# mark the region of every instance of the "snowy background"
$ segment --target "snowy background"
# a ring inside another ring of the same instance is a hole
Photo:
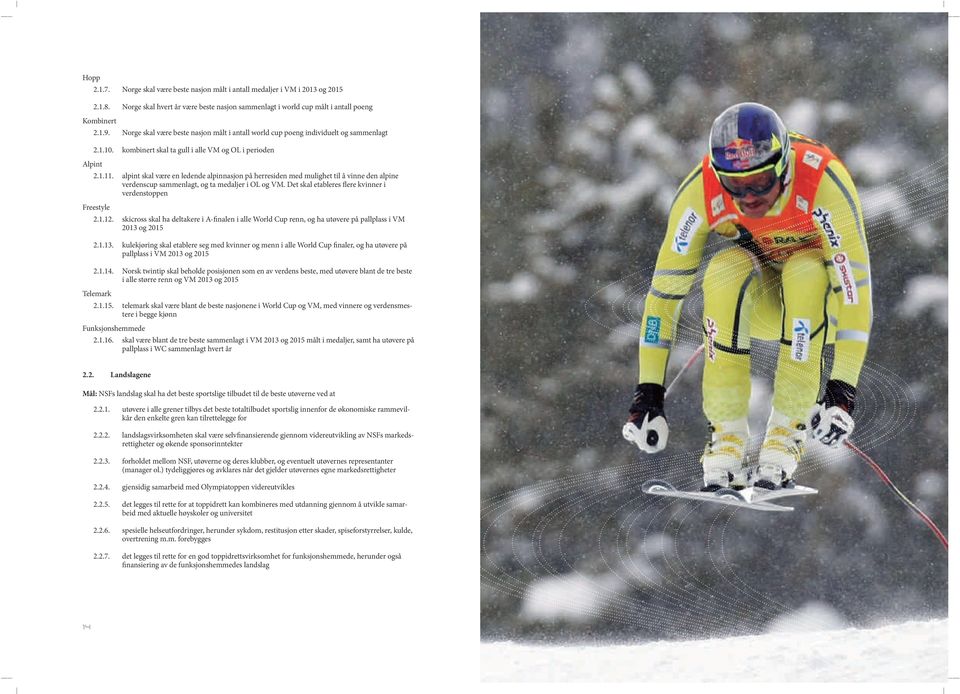
[[[788,127],[824,141],[844,160],[859,188],[870,243],[875,315],[872,342],[860,382],[854,439],[946,533],[947,137],[947,35],[945,15],[485,14],[482,19],[482,423],[481,613],[483,638],[541,643],[643,641],[744,636],[780,629],[831,630],[946,617],[948,557],[936,539],[857,457],[812,444],[797,479],[821,489],[819,497],[794,500],[793,514],[765,514],[645,497],[638,486],[653,476],[687,487],[696,484],[706,431],[699,393],[700,366],[691,369],[667,403],[671,446],[662,454],[645,458],[619,436],[636,380],[638,322],[676,185],[703,155],[712,118],[732,103],[754,99],[777,109]],[[698,284],[686,302],[668,379],[700,342]],[[762,433],[771,390],[770,369],[757,368],[753,385],[753,433]],[[774,353],[760,348],[755,362],[768,365]]]
[[[855,629],[806,631],[802,634],[778,628],[761,635],[682,642],[682,646],[670,641],[599,646],[578,644],[548,645],[537,643],[494,642],[481,645],[481,670],[484,681],[535,682],[614,682],[643,680],[649,682],[812,682],[821,683],[854,682],[912,683],[944,680],[947,667],[946,620],[932,620],[923,622],[909,622],[868,629]]]

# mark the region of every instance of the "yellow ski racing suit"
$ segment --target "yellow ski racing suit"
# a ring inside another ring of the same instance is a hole
[[[703,380],[703,409],[710,422],[729,421],[747,417],[750,395],[751,339],[780,341],[775,373],[773,408],[792,418],[807,422],[821,387],[824,345],[835,344],[831,376],[856,387],[866,353],[872,321],[871,281],[866,232],[858,193],[844,165],[825,145],[792,132],[789,167],[783,191],[769,212],[760,219],[743,216],[732,197],[722,188],[706,157],[681,184],[671,207],[667,229],[658,257],[642,320],[639,353],[639,383],[663,383],[683,301],[691,291],[711,231],[726,240],[725,246],[711,257],[704,272],[702,325],[705,353]]]

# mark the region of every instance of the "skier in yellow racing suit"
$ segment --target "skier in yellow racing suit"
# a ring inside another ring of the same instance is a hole
[[[679,187],[670,212],[666,235],[660,249],[641,324],[638,383],[623,435],[647,454],[665,448],[669,432],[664,411],[664,379],[681,306],[695,279],[710,231],[730,242],[710,258],[704,273],[702,326],[704,343],[703,408],[710,425],[710,438],[702,457],[704,490],[791,487],[808,435],[836,447],[852,432],[855,392],[868,345],[872,316],[869,257],[863,217],[856,189],[845,166],[826,146],[798,133],[788,132],[775,112],[759,103],[741,103],[728,108],[712,123],[709,152]],[[779,341],[772,408],[756,465],[748,464],[751,339]],[[831,375],[819,401],[825,344],[835,344]]]

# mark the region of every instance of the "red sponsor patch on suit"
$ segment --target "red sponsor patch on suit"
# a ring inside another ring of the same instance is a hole
[[[852,305],[859,303],[858,293],[851,262],[846,254],[841,252],[833,255],[833,265],[836,272],[843,296],[844,303]]]

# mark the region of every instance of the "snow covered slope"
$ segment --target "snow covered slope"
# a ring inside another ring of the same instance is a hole
[[[947,623],[945,619],[925,622],[909,622],[872,629],[850,629],[796,633],[784,632],[710,640],[603,646],[537,646],[506,642],[481,644],[481,678],[486,681],[589,681],[699,682],[714,681],[739,682],[896,682],[947,681]],[[711,673],[711,663],[719,668]]]

